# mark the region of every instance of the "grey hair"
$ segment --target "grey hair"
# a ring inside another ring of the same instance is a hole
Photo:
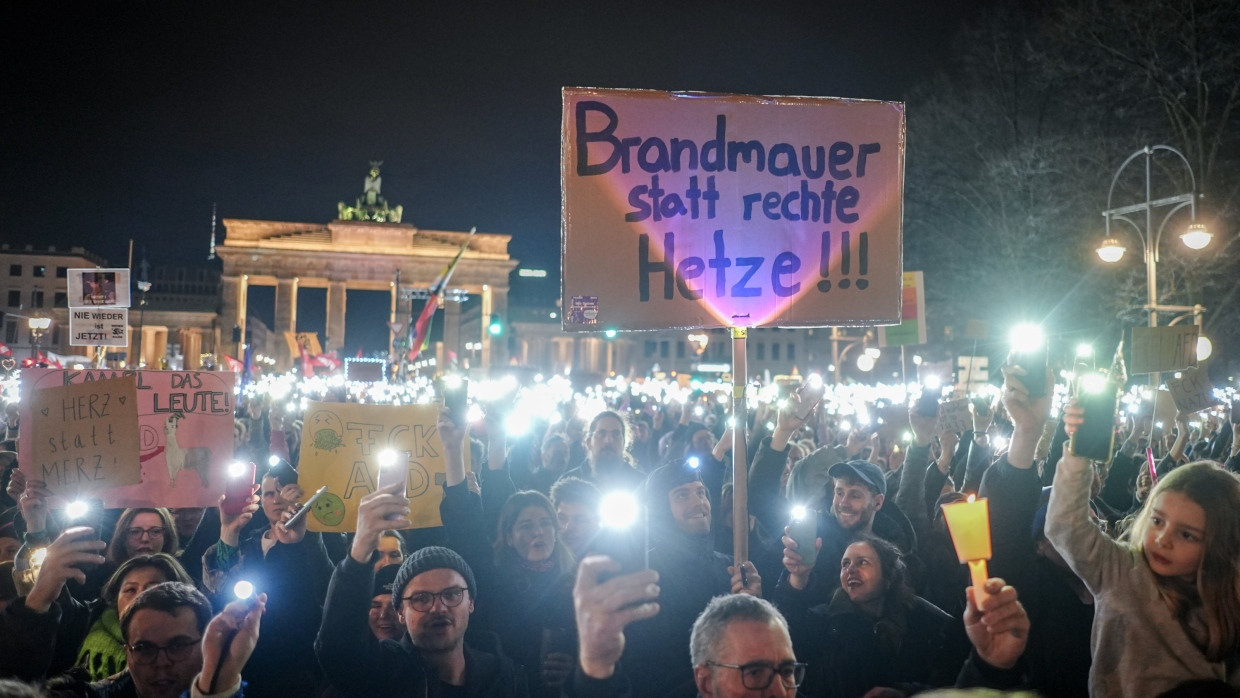
[[[718,645],[728,626],[735,621],[752,621],[777,624],[784,632],[788,634],[788,625],[786,620],[775,606],[766,600],[745,594],[732,594],[713,598],[695,621],[692,628],[690,645],[691,659],[693,667],[702,666],[705,662],[716,660],[719,649]]]

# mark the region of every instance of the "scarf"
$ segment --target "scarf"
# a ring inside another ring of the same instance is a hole
[[[91,628],[83,642],[77,658],[77,664],[87,669],[92,681],[100,681],[118,673],[126,668],[126,658],[119,620],[116,607],[108,607]]]

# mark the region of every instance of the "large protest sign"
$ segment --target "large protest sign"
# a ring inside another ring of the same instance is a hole
[[[175,507],[214,506],[222,493],[227,465],[232,457],[235,374],[229,372],[24,369],[21,381],[22,420],[33,419],[30,407],[43,398],[35,394],[43,390],[133,376],[136,385],[137,405],[136,441],[142,481],[105,490],[98,495],[108,507],[162,506]],[[33,430],[22,429],[19,440],[19,453],[33,452]],[[22,468],[30,478],[38,476],[32,464],[22,459]]]
[[[1178,325],[1154,327],[1133,327],[1132,332],[1132,359],[1130,369],[1131,373],[1138,374],[1180,370],[1197,365],[1197,345],[1200,328],[1195,325]]]
[[[905,109],[901,103],[806,97],[764,97],[629,90],[564,88],[562,162],[563,218],[562,322],[564,330],[643,329],[726,327],[863,325],[900,322],[902,189],[904,160]]]
[[[54,497],[64,500],[92,497],[111,488],[141,482],[141,472],[138,457],[138,419],[136,379],[128,377],[57,386],[35,391],[32,396],[29,420],[21,422],[32,432],[31,449],[23,452],[22,461],[29,462],[28,474],[45,483]]]
[[[391,448],[408,465],[406,493],[410,500],[412,528],[441,526],[439,511],[445,474],[442,444],[436,424],[439,407],[435,405],[387,405],[311,402],[303,419],[303,442],[300,458],[298,482],[308,496],[326,484],[328,492],[318,500],[309,515],[308,526],[311,531],[355,531],[358,505],[362,498],[377,488],[380,453]]]

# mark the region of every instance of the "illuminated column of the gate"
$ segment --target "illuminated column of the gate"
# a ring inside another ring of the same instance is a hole
[[[297,317],[297,294],[299,281],[297,277],[291,278],[277,278],[275,297],[275,331],[277,335],[275,344],[278,356],[278,366],[280,370],[289,370],[293,365],[293,361],[298,357],[291,352],[291,348],[286,340],[287,333],[296,333]]]
[[[329,284],[327,292],[327,311],[326,334],[327,343],[323,347],[325,352],[336,348],[342,357],[345,351],[346,282],[332,280]]]

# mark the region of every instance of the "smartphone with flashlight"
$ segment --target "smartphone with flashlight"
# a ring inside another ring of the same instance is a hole
[[[224,498],[220,505],[221,512],[233,516],[240,515],[248,505],[252,503],[256,487],[255,483],[256,465],[253,461],[247,464],[240,461],[235,461],[228,466]]]
[[[1110,461],[1114,452],[1115,419],[1118,406],[1118,389],[1115,383],[1107,381],[1100,375],[1084,376],[1079,384],[1076,398],[1078,406],[1084,411],[1083,420],[1069,440],[1069,449],[1074,455],[1105,463]]]
[[[804,506],[797,506],[793,507],[791,520],[788,526],[788,535],[797,544],[797,551],[801,556],[803,564],[810,567],[814,566],[818,551],[816,547],[817,531],[817,519],[813,511]]]
[[[324,485],[317,490],[289,519],[282,524],[287,529],[293,527],[301,518],[305,516],[328,491],[328,486]]]
[[[401,485],[397,492],[401,497],[407,497],[408,469],[408,463],[400,461],[400,453],[392,449],[385,449],[378,454],[378,464],[379,468],[378,479],[378,488],[384,488],[396,483]]]
[[[974,414],[981,418],[985,418],[989,416],[991,407],[989,401],[980,397],[971,398]]]
[[[600,526],[590,550],[608,556],[621,565],[618,573],[601,576],[600,581],[637,571],[648,567],[647,552],[648,522],[644,520],[644,511],[636,497],[628,491],[614,491],[603,496],[599,506]]]
[[[821,378],[816,374],[810,374],[798,390],[802,412],[796,416],[803,421],[807,420],[822,400],[825,392],[826,387]]]
[[[920,417],[933,418],[938,415],[939,407],[939,397],[935,390],[927,388],[923,388],[923,392],[916,402],[914,408],[915,413]]]
[[[69,527],[86,527],[91,529],[95,540],[101,539],[102,533],[103,502],[99,499],[81,499],[70,502],[67,506],[65,512]]]
[[[445,406],[449,411],[455,425],[459,428],[465,428],[468,424],[468,396],[469,380],[465,377],[458,380],[444,381],[442,385],[442,390]]]
[[[1048,367],[1048,360],[1047,351],[1044,345],[1035,349],[1023,351],[1013,351],[1012,363],[1024,370],[1024,374],[1017,377],[1027,389],[1029,398],[1036,399],[1046,395],[1046,386]]]

